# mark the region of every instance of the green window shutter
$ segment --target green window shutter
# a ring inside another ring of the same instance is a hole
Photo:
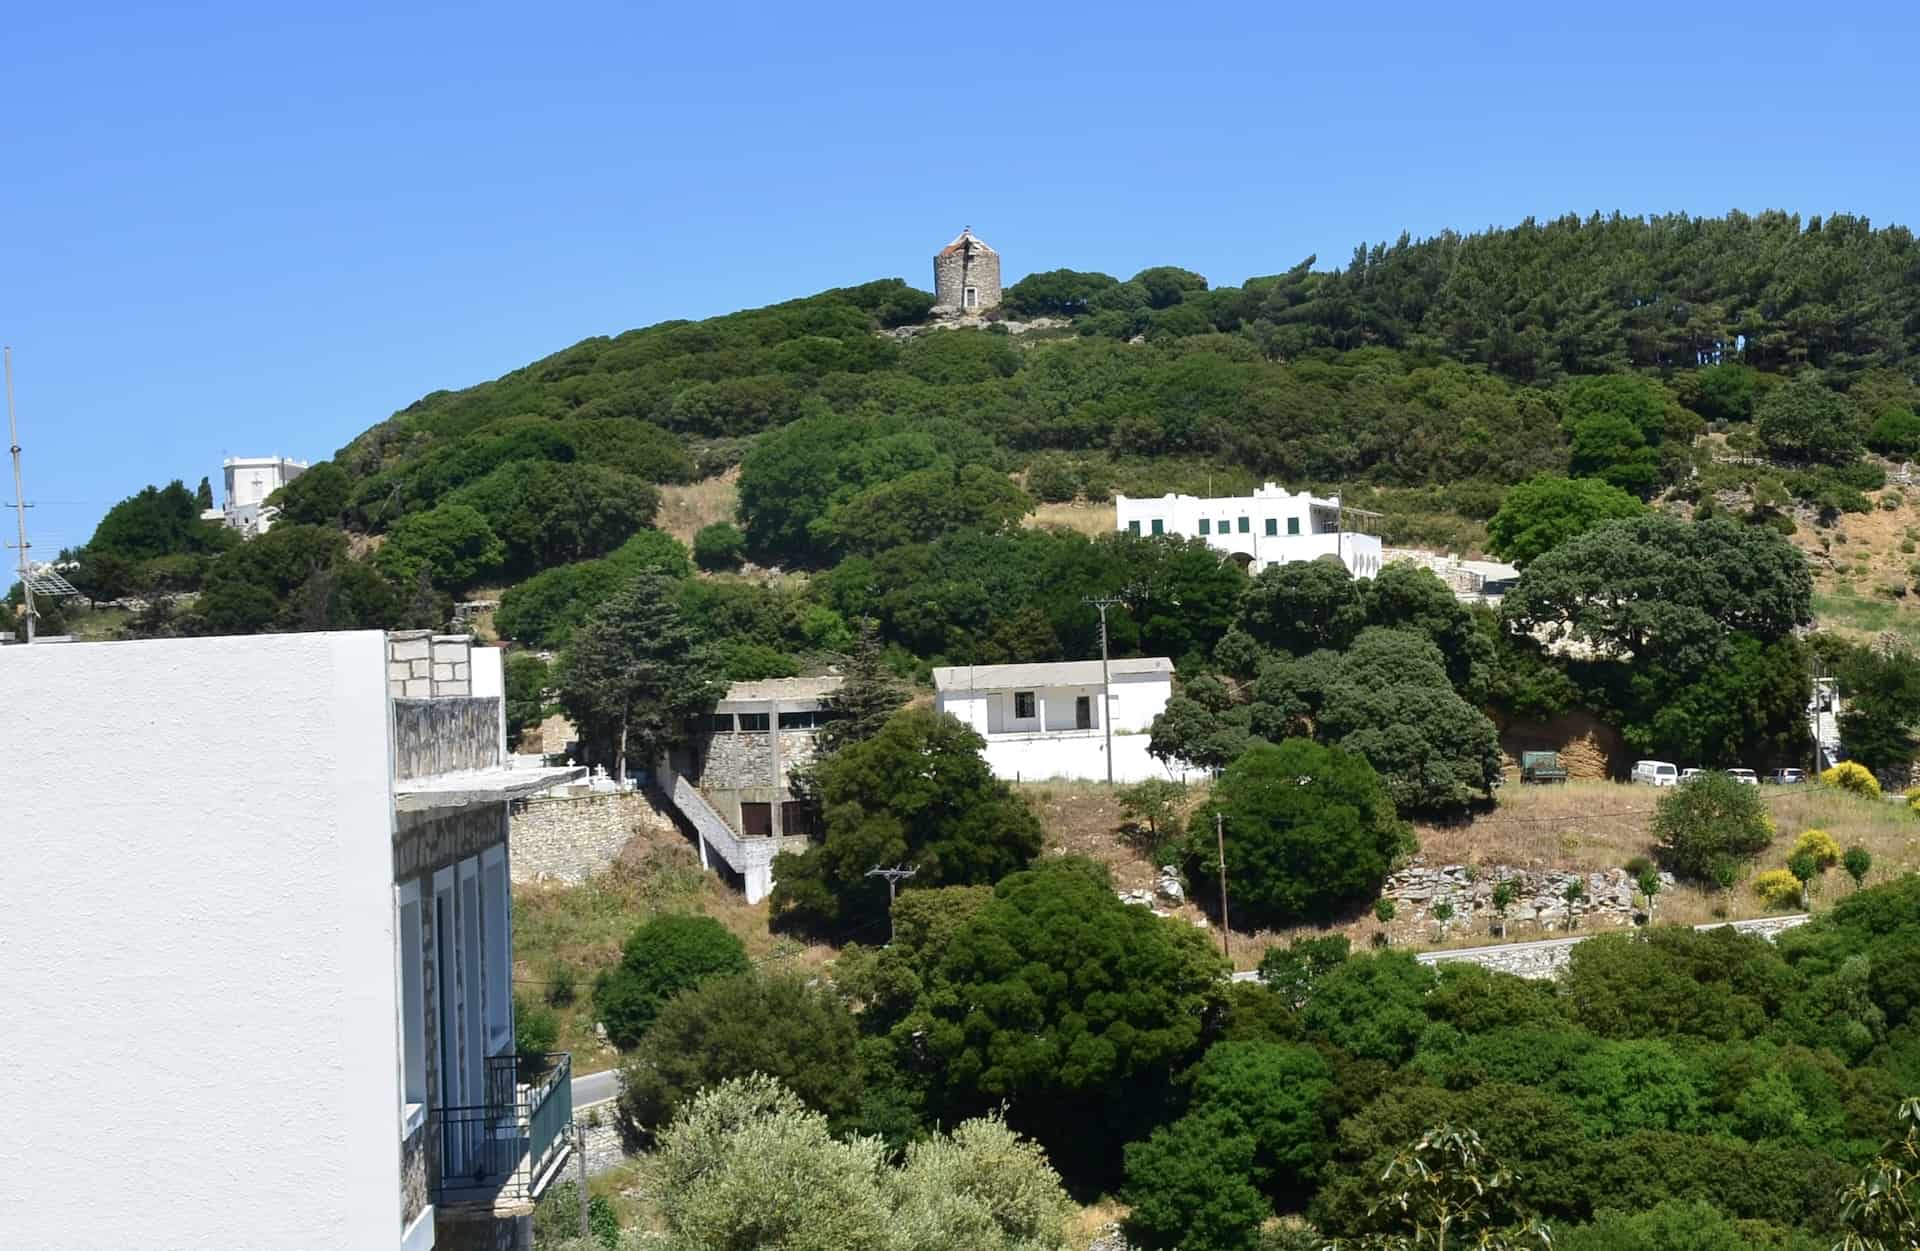
[[[1139,520],[1135,519],[1128,522],[1128,529],[1130,533],[1136,536],[1140,534],[1141,529]]]
[[[1287,520],[1287,533],[1290,535],[1296,535],[1300,534],[1300,522],[1298,517],[1289,517]]]
[[[1278,532],[1278,523],[1277,518],[1265,518],[1265,535],[1270,536],[1277,536]]]
[[[1198,533],[1202,536],[1208,536],[1210,533],[1210,520],[1205,518],[1200,518],[1198,524]]]
[[[1153,519],[1151,523],[1151,533],[1156,536],[1165,533],[1162,519]]]
[[[1238,533],[1248,533],[1250,529],[1250,521],[1247,517],[1243,516],[1238,519],[1237,528]]]

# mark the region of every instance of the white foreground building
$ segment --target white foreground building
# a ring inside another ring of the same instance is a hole
[[[1099,660],[1024,664],[942,667],[933,670],[937,710],[956,717],[986,739],[985,757],[995,776],[1009,780],[1105,780],[1108,776],[1106,716],[1111,718],[1112,776],[1116,782],[1136,782],[1151,777],[1201,776],[1205,771],[1166,766],[1147,752],[1150,726],[1172,696],[1173,661],[1159,657],[1111,660],[1108,665],[1108,697],[1103,717],[1102,664]]]
[[[1321,498],[1306,492],[1293,493],[1268,482],[1249,496],[1212,498],[1170,494],[1156,498],[1116,497],[1117,529],[1138,535],[1166,534],[1205,539],[1210,546],[1236,559],[1255,576],[1270,565],[1326,558],[1338,559],[1353,576],[1371,578],[1381,569],[1382,545],[1378,535],[1367,531],[1376,524],[1378,514],[1342,506],[1338,495]]]
[[[459,637],[370,631],[13,647],[0,652],[7,867],[0,879],[0,951],[5,951],[9,1063],[0,1085],[15,1122],[0,1156],[11,1246],[73,1249],[338,1247],[507,1251],[528,1245],[532,1202],[569,1156],[570,1062],[562,1055],[525,1063],[515,1056],[506,810],[511,799],[578,776],[580,769],[514,769],[505,751],[500,652]],[[270,706],[270,716],[210,720],[206,708]]]

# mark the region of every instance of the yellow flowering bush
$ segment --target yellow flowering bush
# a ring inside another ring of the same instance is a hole
[[[1809,854],[1821,870],[1829,869],[1841,860],[1842,850],[1835,839],[1826,831],[1811,827],[1800,834],[1790,855]]]
[[[1783,868],[1761,872],[1752,881],[1751,885],[1755,894],[1770,907],[1790,907],[1798,905],[1801,897],[1801,884],[1791,871]]]
[[[1920,788],[1916,788],[1908,792],[1907,797],[1907,804],[1910,810],[1916,814],[1920,814]]]
[[[1820,778],[1823,783],[1843,789],[1852,793],[1872,798],[1880,797],[1881,789],[1877,780],[1869,770],[1856,762],[1844,761],[1820,773]]]

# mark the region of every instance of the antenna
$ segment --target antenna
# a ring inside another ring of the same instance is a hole
[[[0,351],[4,359],[5,386],[9,421],[10,443],[18,532],[19,574],[22,590],[27,643],[35,642],[36,616],[25,516],[26,503],[22,489],[21,448],[17,430],[10,345]]]

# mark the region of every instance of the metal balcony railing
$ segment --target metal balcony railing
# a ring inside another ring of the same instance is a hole
[[[569,1129],[572,1119],[571,1058],[569,1053],[493,1057],[487,1063],[486,1086],[490,1100],[484,1105],[435,1109],[433,1113],[440,1150],[440,1175],[436,1203],[530,1202],[538,1198],[570,1146]]]

